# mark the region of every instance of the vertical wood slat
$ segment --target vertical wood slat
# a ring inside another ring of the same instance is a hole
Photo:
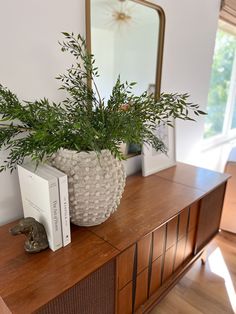
[[[177,232],[178,220],[178,216],[177,216],[171,220],[167,223],[167,231],[166,246],[166,250],[167,250],[174,245],[177,241]]]
[[[161,285],[161,278],[162,266],[162,262],[163,256],[160,256],[159,258],[155,260],[152,264],[152,268],[150,284],[150,291],[149,295],[151,295],[159,289]]]
[[[162,283],[164,282],[172,275],[174,262],[175,252],[176,246],[174,245],[165,252],[164,261],[163,271],[162,276]]]
[[[119,291],[118,296],[118,314],[132,314],[132,298],[133,282],[131,282],[124,287],[124,288]]]
[[[178,236],[178,240],[179,240],[184,237],[186,236],[188,223],[189,209],[188,207],[184,209],[179,215],[179,221]]]
[[[117,259],[118,279],[118,288],[121,289],[129,282],[132,281],[133,277],[134,258],[135,252],[135,244],[120,254]]]
[[[154,231],[153,236],[153,252],[152,261],[156,260],[159,257],[164,253],[165,242],[166,230],[166,225],[163,225],[163,226]]]
[[[147,300],[148,296],[148,269],[145,269],[144,271],[137,275],[136,282],[136,287],[135,300],[135,304],[134,308],[135,310],[140,306]]]
[[[191,229],[193,230],[188,233],[186,245],[184,257],[186,259],[192,255],[194,250],[195,238],[195,229]]]
[[[132,313],[134,312],[135,304],[136,292],[137,276],[137,268],[138,252],[138,245],[136,242],[135,247],[134,261],[133,270],[133,277],[132,294]]]
[[[190,231],[194,228],[196,227],[197,223],[198,216],[199,212],[199,202],[197,202],[192,205],[191,205],[189,213],[190,217],[189,215],[189,222],[188,231]]]
[[[151,245],[152,234],[149,234],[143,238],[140,240],[139,240],[137,245],[138,245],[137,264],[137,272],[138,274],[143,271],[143,270],[149,266],[149,261]]]
[[[178,269],[178,267],[180,267],[184,260],[185,255],[186,239],[186,235],[185,237],[178,241],[177,246],[175,258],[174,265],[174,271]]]

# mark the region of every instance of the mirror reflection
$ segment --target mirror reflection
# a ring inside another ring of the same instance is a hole
[[[103,97],[107,100],[118,77],[120,75],[121,81],[137,82],[133,90],[134,93],[139,94],[146,90],[155,94],[159,94],[160,88],[161,64],[163,43],[164,23],[164,16],[158,7],[145,1],[117,0],[90,0],[89,24],[87,21],[87,42],[89,39],[91,51],[95,56],[96,63],[100,76],[97,81],[97,85]]]

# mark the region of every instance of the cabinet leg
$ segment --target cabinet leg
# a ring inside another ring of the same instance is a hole
[[[203,254],[202,252],[201,259],[202,265],[205,265],[207,261],[207,249],[204,249]]]

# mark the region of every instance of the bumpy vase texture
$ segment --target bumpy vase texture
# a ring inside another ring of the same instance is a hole
[[[109,150],[102,150],[101,153],[93,152],[77,152],[64,149],[60,149],[52,158],[52,165],[67,174],[69,186],[69,198],[71,222],[80,226],[89,226],[101,224],[103,222],[116,210],[120,202],[121,197],[124,190],[125,182],[125,172],[123,164],[113,156]]]

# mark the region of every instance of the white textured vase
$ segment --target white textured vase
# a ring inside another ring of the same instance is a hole
[[[117,208],[120,202],[121,197],[124,190],[125,182],[125,172],[123,164],[113,156],[109,150],[102,150],[101,153],[95,152],[78,152],[64,149],[60,149],[52,158],[52,165],[67,174],[69,186],[69,197],[71,222],[80,226],[91,226],[100,224],[106,220]]]

